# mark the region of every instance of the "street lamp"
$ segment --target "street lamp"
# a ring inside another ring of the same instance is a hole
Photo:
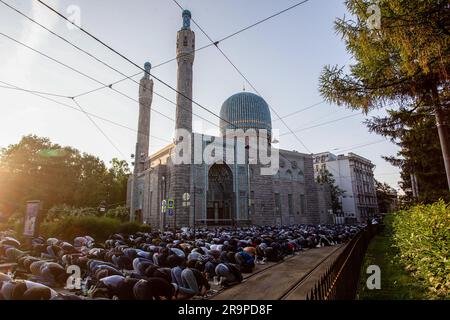
[[[160,210],[162,216],[160,219],[160,220],[162,224],[161,226],[162,232],[164,232],[165,226],[165,210],[163,210],[163,203],[165,200],[166,185],[165,184],[165,176],[162,176],[161,178],[162,182],[161,191],[161,206]]]

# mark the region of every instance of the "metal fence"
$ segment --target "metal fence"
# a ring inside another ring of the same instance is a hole
[[[308,300],[351,300],[355,298],[360,280],[360,272],[362,264],[369,242],[381,226],[379,225],[370,225],[358,233],[347,245],[343,251],[331,265],[309,293],[306,298]]]

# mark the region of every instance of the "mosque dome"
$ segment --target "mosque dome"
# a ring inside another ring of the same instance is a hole
[[[229,97],[222,105],[220,115],[221,118],[220,123],[221,134],[225,135],[227,129],[231,129],[240,128],[245,130],[250,129],[266,129],[270,136],[272,127],[270,110],[268,105],[263,98],[255,94],[248,92],[240,92]]]

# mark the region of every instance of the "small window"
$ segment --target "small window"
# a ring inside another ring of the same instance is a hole
[[[281,198],[279,193],[276,193],[274,194],[275,198],[275,207],[276,213],[280,213],[281,211]]]
[[[292,194],[288,194],[288,205],[289,215],[293,215],[293,201]]]
[[[301,194],[300,197],[300,210],[302,215],[305,215],[306,213],[306,208],[305,195]]]

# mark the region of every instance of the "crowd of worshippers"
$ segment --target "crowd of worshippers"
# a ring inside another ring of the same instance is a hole
[[[76,237],[71,243],[54,238],[45,239],[41,237],[32,239],[30,250],[26,251],[18,240],[11,236],[0,236],[0,263],[16,263],[25,276],[20,279],[14,274],[0,273],[0,300],[48,300],[55,299],[72,300],[76,299],[163,300],[199,298],[209,296],[212,282],[220,288],[234,285],[243,281],[243,274],[253,272],[256,264],[281,261],[287,256],[308,248],[330,246],[347,241],[355,235],[363,226],[352,226],[342,225],[326,226],[299,225],[287,227],[255,227],[232,229],[222,228],[193,230],[185,228],[176,232],[161,232],[139,233],[133,235],[115,234],[103,243],[99,243],[89,236]],[[63,290],[69,284],[78,280],[67,270],[74,267],[80,271],[78,279],[82,285],[71,291]]]

